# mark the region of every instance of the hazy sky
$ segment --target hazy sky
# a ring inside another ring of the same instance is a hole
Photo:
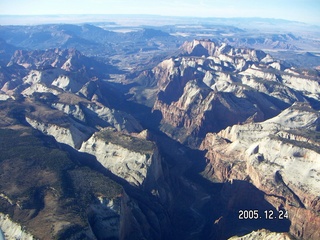
[[[303,22],[320,24],[320,0],[161,0],[157,1],[151,0],[56,0],[0,0],[0,15],[34,15],[57,14],[153,14],[167,16],[184,16],[207,17],[252,17],[277,18],[300,21]]]

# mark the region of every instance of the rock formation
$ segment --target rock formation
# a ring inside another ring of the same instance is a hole
[[[1,186],[0,201],[0,211],[6,215],[0,215],[0,227],[8,238],[34,239],[71,238],[101,239],[106,237],[130,239],[133,233],[143,238],[156,238],[170,236],[169,221],[166,211],[161,204],[165,204],[167,191],[163,188],[163,176],[161,158],[154,143],[145,139],[149,135],[145,132],[131,136],[117,131],[113,128],[105,129],[95,133],[90,137],[86,134],[86,140],[80,130],[88,131],[89,127],[85,127],[58,110],[50,109],[39,104],[34,105],[26,100],[26,102],[5,101],[0,103],[1,115],[0,128],[1,144],[0,166],[2,170],[0,177]],[[57,142],[63,143],[76,149],[82,144],[82,149],[95,155],[86,154],[66,148],[69,152]],[[108,169],[97,168],[100,163]],[[131,185],[127,186],[127,180]],[[134,229],[128,226],[136,226]]]
[[[208,133],[200,148],[207,151],[206,156],[208,163],[204,172],[207,177],[221,181],[248,180],[265,193],[265,198],[277,209],[286,209],[291,223],[290,233],[298,238],[309,239],[319,239],[319,235],[320,219],[318,215],[320,208],[319,202],[320,186],[320,154],[319,150],[320,144],[319,139],[320,113],[312,109],[308,103],[296,103],[275,117],[260,123],[248,123],[229,127],[217,133]]]
[[[162,171],[162,159],[155,143],[148,140],[149,134],[141,126],[136,119],[129,114],[114,108],[108,101],[109,96],[102,94],[109,85],[99,78],[101,69],[94,62],[75,51],[48,50],[28,52],[22,51],[16,52],[9,65],[3,69],[7,72],[1,80],[1,84],[3,99],[0,103],[1,156],[0,161],[1,169],[7,169],[0,175],[1,181],[0,211],[9,217],[1,217],[0,226],[9,238],[24,237],[23,225],[31,235],[26,235],[26,239],[33,237],[42,239],[61,238],[75,238],[98,239],[123,237],[128,240],[134,231],[137,236],[146,238],[152,237],[156,239],[160,236],[170,236],[169,221],[166,211],[161,204],[166,204],[167,194]],[[10,69],[19,69],[18,64],[27,69],[14,79]],[[8,218],[17,223],[17,227],[8,230]],[[19,166],[22,171],[12,172],[13,165]],[[19,181],[26,183],[16,188]],[[2,141],[8,142],[9,146],[3,145]],[[99,73],[95,76],[92,68]],[[156,213],[161,212],[159,219]],[[136,218],[144,218],[137,222]],[[134,229],[127,226],[137,226]],[[14,142],[18,135],[15,147]],[[39,224],[45,219],[45,223]]]
[[[81,73],[82,77],[84,76],[91,77],[104,77],[108,76],[106,73],[111,66],[102,63],[91,58],[85,56],[75,49],[64,49],[64,50],[56,48],[57,49],[37,50],[33,51],[17,50],[12,57],[8,65],[17,64],[22,66],[28,69],[36,69],[40,70],[51,69],[60,69],[64,70],[68,72],[74,72]]]
[[[148,185],[153,186],[152,182],[156,182],[162,175],[161,160],[156,146],[150,141],[128,135],[122,134],[111,129],[102,129],[85,142],[82,144],[80,151],[89,153],[95,156],[102,165],[116,175],[126,180],[130,183],[138,187]]]
[[[225,239],[235,235],[248,234],[242,238],[288,239],[292,236],[299,239],[319,239],[320,220],[319,215],[320,149],[320,85],[319,73],[290,67],[260,50],[237,48],[207,40],[195,40],[183,44],[174,57],[168,58],[149,69],[139,66],[143,71],[134,74],[133,83],[128,75],[112,76],[113,67],[83,55],[75,49],[17,50],[6,65],[0,65],[0,226],[8,238],[73,239],[204,239]],[[170,34],[150,29],[124,34],[111,33],[90,25],[78,26],[49,26],[58,34],[62,28],[78,32],[91,48],[93,36],[85,35],[92,31],[101,36],[100,44],[115,36],[125,36],[148,40],[148,46],[131,49],[126,42],[126,49],[117,50],[134,54],[139,50],[144,60],[134,66],[141,65],[151,57],[143,57],[145,49],[161,49],[161,40],[174,38]],[[289,218],[255,223],[237,221],[236,216],[240,207],[256,208],[263,214],[264,210],[285,211]],[[64,32],[60,40],[67,43],[79,41],[75,33]],[[139,99],[153,109],[138,104],[135,100]],[[115,63],[119,56],[112,56]]]
[[[253,231],[252,233],[239,237],[232,237],[228,239],[231,240],[246,240],[255,239],[272,240],[290,240],[294,239],[287,234],[285,233],[276,233],[272,232],[262,229],[263,230]]]
[[[187,143],[191,146],[196,146],[208,131],[215,132],[238,123],[253,122],[260,122],[275,116],[297,101],[307,101],[305,97],[319,101],[319,80],[316,75],[312,76],[287,68],[262,51],[247,49],[238,49],[224,44],[220,45],[209,41],[194,41],[185,43],[181,48],[179,57],[165,60],[152,70],[153,76],[157,80],[159,92],[153,108],[154,111],[160,111],[162,115],[161,129],[169,135],[181,142]]]
[[[34,238],[31,234],[23,230],[21,226],[18,224],[12,221],[8,215],[3,215],[5,214],[0,213],[0,229],[2,229],[3,233],[3,237],[5,237],[5,239],[14,239],[29,240],[33,240]],[[1,233],[0,231],[0,235],[1,237]]]

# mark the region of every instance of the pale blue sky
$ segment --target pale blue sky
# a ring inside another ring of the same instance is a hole
[[[184,16],[207,17],[252,17],[277,18],[300,21],[303,22],[320,24],[320,0],[161,0],[157,1],[149,0],[113,0],[111,1],[105,0],[15,0],[0,0],[0,15],[34,15],[57,14],[153,14],[167,16]]]

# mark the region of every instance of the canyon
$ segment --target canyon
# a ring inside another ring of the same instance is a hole
[[[0,43],[6,54],[0,56],[0,226],[6,239],[268,239],[319,239],[320,153],[320,72],[315,68],[303,68],[278,59],[269,52],[251,48],[239,40],[227,38],[223,41],[193,40],[165,32],[166,26],[160,29],[145,29],[127,33],[118,33],[85,23],[85,25],[61,25],[24,27],[0,27],[1,36],[7,39]],[[267,41],[254,42],[253,46],[270,45],[292,50],[300,38],[289,34],[278,37],[288,45]],[[259,217],[240,219],[240,211],[259,211]],[[36,41],[33,34],[41,32],[47,36],[45,41]],[[271,211],[277,218],[267,219],[265,212]],[[282,211],[286,213],[283,219],[276,215]],[[231,31],[242,31],[232,28],[222,28]],[[42,49],[33,49],[39,43]],[[146,48],[134,49],[145,44]]]

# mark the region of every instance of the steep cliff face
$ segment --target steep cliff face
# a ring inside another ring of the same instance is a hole
[[[130,187],[124,191],[121,200],[121,205],[117,207],[120,211],[118,215],[113,211],[108,210],[111,219],[117,223],[120,239],[158,239],[171,238],[172,230],[168,227],[171,225],[167,211],[164,207],[169,204],[170,190],[165,182],[162,166],[162,159],[154,142],[149,141],[149,134],[145,131],[134,136],[118,132],[110,128],[105,128],[96,133],[84,143],[79,151],[93,155],[103,167],[117,176],[129,183]],[[109,220],[106,221],[100,220],[101,224],[110,224]],[[105,233],[101,232],[101,236],[105,236]],[[97,219],[96,214],[94,218]]]
[[[94,130],[86,127],[76,122],[75,122],[71,119],[61,124],[47,123],[27,117],[26,120],[32,127],[40,131],[45,134],[53,136],[57,141],[58,142],[66,144],[76,149],[79,149],[84,141],[88,139],[92,134]]]
[[[111,129],[104,129],[97,133],[96,133],[82,145],[80,151],[89,153],[95,156],[102,165],[116,175],[126,180],[135,186],[144,188],[152,186],[162,175],[161,159],[155,144],[145,139],[139,138],[117,132]],[[153,191],[157,189],[149,189]]]
[[[159,92],[152,111],[160,111],[162,115],[161,130],[179,141],[195,145],[205,136],[206,132],[215,132],[238,123],[253,122],[260,122],[275,116],[297,101],[307,101],[304,95],[319,102],[319,80],[317,76],[307,76],[286,68],[269,55],[261,51],[249,49],[237,49],[225,44],[220,45],[209,41],[195,41],[186,43],[180,48],[180,57],[165,60],[152,70],[153,76],[157,81]],[[298,76],[288,72],[295,72]]]
[[[0,213],[0,229],[1,229],[3,233],[3,237],[5,237],[5,239],[16,239],[27,240],[31,240],[35,239],[31,234],[22,229],[22,227],[18,224],[12,221],[8,215],[3,215],[5,214]],[[2,233],[0,231],[0,237]]]
[[[143,130],[139,123],[131,115],[102,106],[104,105],[94,103],[80,102],[85,100],[78,97],[79,101],[73,102],[69,100],[65,103],[68,97],[62,95],[60,96],[60,101],[44,104],[41,102],[34,103],[29,97],[23,104],[20,104],[22,121],[26,121],[31,126],[45,134],[53,136],[58,142],[66,144],[76,149],[80,148],[83,142],[89,139],[93,133],[99,131],[99,127],[106,127],[110,126],[118,131],[129,133],[135,132]],[[70,99],[76,99],[75,96],[70,95]],[[50,108],[50,105],[55,108],[57,109]],[[40,98],[43,97],[40,93]]]
[[[246,48],[244,49],[238,48],[234,48],[229,45],[225,43],[221,44],[218,44],[214,42],[202,40],[194,40],[191,42],[186,42],[181,46],[180,50],[183,55],[197,56],[201,56],[203,55],[207,57],[209,56],[213,57],[217,57],[221,60],[231,63],[242,62],[242,61],[238,59],[234,59],[233,56],[242,58],[246,61],[261,62],[259,61],[266,62],[272,62],[274,61],[271,56],[267,54],[260,50],[255,50]]]
[[[105,127],[110,126],[114,128],[118,131],[121,131],[129,133],[134,132],[138,132],[142,131],[142,127],[135,118],[128,114],[124,112],[109,108],[101,104],[94,102],[88,102],[80,98],[80,101],[72,103],[67,101],[57,102],[51,104],[51,106],[61,111],[62,111],[68,115],[73,117],[83,123],[92,127]]]
[[[82,108],[86,118],[91,118],[95,116],[88,114],[88,109],[96,113],[102,119],[107,120],[112,112],[116,117],[115,122],[119,123],[120,129],[116,129],[111,127],[101,128],[96,132],[86,141],[82,145],[79,151],[87,153],[95,157],[102,167],[119,178],[121,183],[125,184],[125,189],[119,201],[107,202],[107,208],[105,205],[93,205],[90,210],[91,214],[89,220],[96,236],[103,238],[109,234],[121,239],[153,239],[170,238],[172,234],[170,227],[170,220],[167,211],[164,206],[168,204],[168,200],[171,193],[166,182],[162,168],[162,158],[155,143],[150,141],[150,134],[146,130],[139,133],[132,133],[131,129],[137,130],[142,127],[138,124],[134,125],[135,121],[129,121],[131,116],[111,111],[107,108],[100,105],[90,104],[84,104]],[[106,234],[103,230],[102,226],[110,226],[106,229],[114,229]],[[112,122],[109,118],[108,122]],[[127,183],[130,184],[128,188]]]
[[[287,210],[291,224],[290,233],[299,238],[308,239],[316,239],[320,238],[318,230],[320,224],[319,211],[320,177],[319,126],[320,112],[313,110],[307,103],[295,103],[292,107],[288,108],[279,115],[264,122],[239,125],[235,125],[217,133],[208,133],[200,148],[207,151],[206,155],[208,162],[204,173],[207,177],[221,181],[245,180],[249,179],[256,187],[265,193],[265,198],[277,209],[283,208]]]

